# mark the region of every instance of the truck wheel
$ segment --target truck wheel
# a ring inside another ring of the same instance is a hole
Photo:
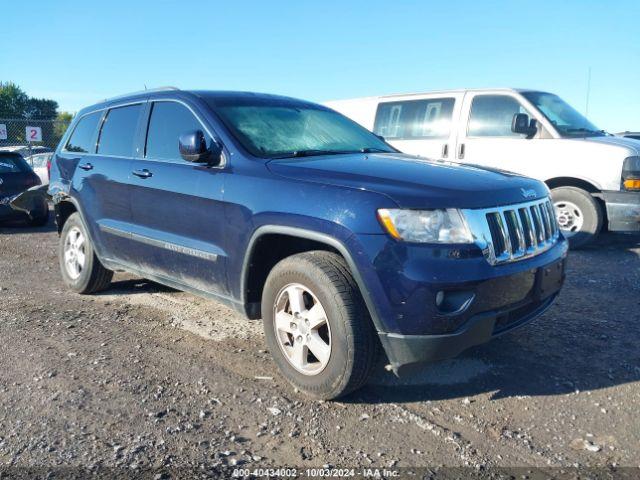
[[[266,342],[275,361],[284,377],[295,387],[311,397],[322,399],[333,399],[358,389],[366,382],[374,365],[378,351],[378,340],[359,290],[342,257],[326,251],[313,251],[295,255],[282,260],[272,269],[265,283],[262,298],[262,310]]]
[[[569,241],[571,248],[579,248],[585,246],[596,238],[602,226],[603,220],[603,216],[601,207],[591,194],[579,188],[573,187],[561,187],[552,189],[551,194],[554,204],[557,218],[559,226],[562,232]]]
[[[64,283],[73,291],[83,294],[89,294],[103,290],[109,286],[114,272],[107,269],[101,264],[94,251],[92,244],[78,213],[73,213],[66,221],[61,233],[61,240],[59,246],[59,262]]]

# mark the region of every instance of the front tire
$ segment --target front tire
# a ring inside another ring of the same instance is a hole
[[[270,273],[266,281],[262,298],[262,311],[266,343],[283,376],[295,387],[311,397],[321,399],[333,399],[353,391],[365,384],[375,363],[378,350],[378,341],[369,316],[357,286],[342,257],[326,251],[312,251],[288,257],[277,264]]]
[[[601,229],[603,222],[603,215],[602,210],[596,199],[588,192],[579,188],[573,187],[561,187],[551,190],[551,194],[553,201],[559,226],[562,232],[568,240],[571,248],[578,248],[586,246],[596,238]]]
[[[76,212],[69,216],[62,229],[59,247],[59,260],[63,281],[73,291],[82,294],[91,294],[106,289],[109,285],[113,275],[113,271],[106,269],[97,258],[90,238],[78,213]]]

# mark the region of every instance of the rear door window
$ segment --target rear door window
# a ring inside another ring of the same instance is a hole
[[[86,153],[95,153],[95,135],[97,127],[103,113],[101,110],[84,116],[80,119],[64,149],[69,152]]]
[[[98,142],[98,153],[104,155],[124,157],[133,157],[134,143],[140,114],[142,107],[141,103],[129,106],[113,108],[107,114],[102,126]]]
[[[21,156],[17,155],[4,155],[0,154],[0,174],[17,173],[21,173],[29,171],[29,166]]]
[[[199,130],[205,132],[204,128],[191,111],[186,107],[180,103],[169,101],[162,101],[153,103],[148,129],[145,156],[147,159],[166,160],[172,160],[181,159],[179,151],[179,136],[190,131]]]
[[[377,110],[374,128],[375,133],[389,139],[428,139],[449,138],[452,116],[455,102],[455,98],[434,98],[430,99],[380,103]]]

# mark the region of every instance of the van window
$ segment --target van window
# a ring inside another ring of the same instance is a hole
[[[455,98],[438,98],[432,99],[381,103],[377,110],[374,128],[375,133],[389,139],[415,139],[448,138],[450,133],[451,122]]]
[[[95,143],[94,136],[98,123],[101,119],[103,112],[99,111],[84,116],[80,119],[66,145],[65,150],[70,152],[87,153],[95,153]]]
[[[133,156],[134,140],[138,122],[139,114],[142,108],[141,104],[114,108],[109,111],[103,123],[98,143],[98,153],[106,155],[129,157]]]
[[[165,159],[180,159],[179,146],[179,136],[190,131],[199,130],[206,134],[203,127],[190,110],[180,103],[167,101],[153,103],[147,134],[145,158],[164,160]]]
[[[514,115],[520,113],[525,113],[530,115],[515,98],[503,95],[478,95],[473,98],[467,132],[467,136],[472,137],[523,137],[523,135],[512,132],[511,127]]]

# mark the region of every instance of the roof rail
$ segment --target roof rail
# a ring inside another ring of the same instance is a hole
[[[173,91],[180,90],[179,88],[172,86],[164,86],[155,88],[142,90],[128,93],[104,99],[105,102],[120,99],[139,94],[158,92],[167,91]]]

